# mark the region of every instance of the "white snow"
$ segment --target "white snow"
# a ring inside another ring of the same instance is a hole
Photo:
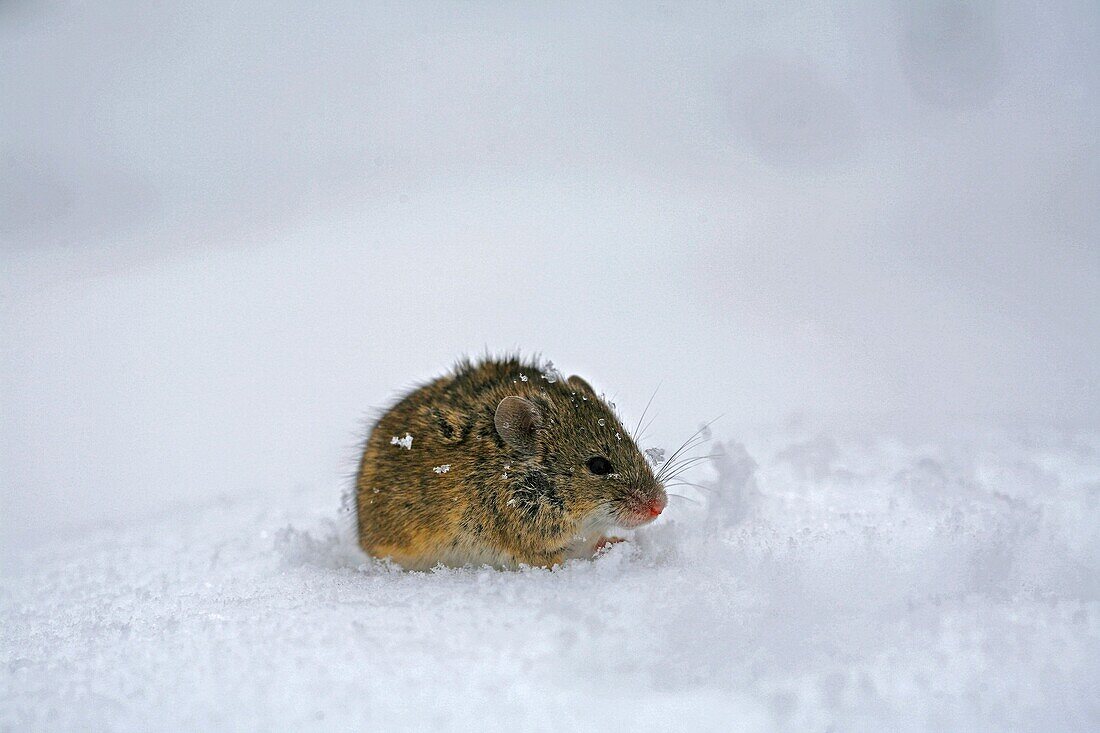
[[[411,450],[413,439],[413,437],[407,432],[403,439],[395,435],[391,439],[390,444],[399,446],[407,450]]]
[[[665,458],[665,451],[663,448],[655,447],[650,447],[643,451],[650,463],[654,466],[658,466],[664,462]]]
[[[1086,730],[1100,725],[1100,438],[1052,433],[923,444],[791,434],[722,444],[706,491],[672,490],[705,501],[705,507],[674,498],[665,518],[591,561],[575,561],[560,569],[501,572],[477,568],[411,574],[362,556],[350,540],[351,517],[335,486],[168,508],[148,521],[96,528],[25,553],[6,567],[0,599],[0,729],[226,729],[665,730]]]

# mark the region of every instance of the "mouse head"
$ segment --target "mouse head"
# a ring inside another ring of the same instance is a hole
[[[618,526],[629,529],[646,524],[661,514],[669,501],[664,489],[655,477],[649,463],[613,411],[582,378],[573,375],[567,380],[549,385],[537,394],[504,397],[497,406],[494,421],[497,432],[511,450],[537,467],[564,502],[566,510],[578,524]]]

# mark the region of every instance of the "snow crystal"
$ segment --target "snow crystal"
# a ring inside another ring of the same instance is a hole
[[[557,371],[553,362],[548,360],[542,370],[542,378],[551,384],[556,383],[560,377],[560,373]]]
[[[404,448],[407,450],[411,450],[413,438],[408,432],[403,439],[396,436],[393,436],[390,441],[391,445],[396,445]]]
[[[657,466],[663,463],[665,459],[665,452],[664,448],[652,447],[643,451],[649,461],[653,466]]]
[[[434,473],[440,474],[448,472],[451,468],[450,464],[443,464],[433,468]]]

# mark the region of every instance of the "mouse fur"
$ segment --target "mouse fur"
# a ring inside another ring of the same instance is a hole
[[[555,370],[518,357],[461,361],[449,373],[409,392],[379,418],[365,443],[356,480],[357,527],[360,545],[371,556],[390,559],[408,569],[486,564],[497,567],[552,566],[568,558],[589,555],[605,540],[604,533],[616,526],[631,529],[651,521],[667,506],[667,496],[648,462],[611,407],[579,376],[563,379]]]

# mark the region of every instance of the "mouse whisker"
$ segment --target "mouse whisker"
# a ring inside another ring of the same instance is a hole
[[[696,439],[685,447],[684,453],[675,459],[671,459],[666,462],[666,466],[663,470],[666,472],[673,470],[673,468],[685,460],[692,457],[691,452],[705,443],[705,441],[701,439]]]
[[[677,451],[673,456],[668,459],[667,463],[675,465],[678,460],[683,460],[691,457],[691,452],[709,442],[709,439],[701,436],[690,439],[683,445]]]
[[[697,500],[691,498],[683,495],[668,493],[667,495],[671,498],[675,498],[684,500],[692,503],[699,506],[702,506],[702,503]]]
[[[705,461],[715,458],[721,454],[711,454],[704,456],[700,456],[683,461],[672,473],[664,478],[664,480],[670,480],[678,477],[687,470],[697,466]]]
[[[685,481],[681,479],[672,483],[666,483],[665,487],[686,486],[695,488],[703,491],[712,492],[716,492],[719,490],[715,487],[707,486],[692,482]]]
[[[668,465],[674,461],[680,455],[681,455],[690,442],[699,436],[705,434],[710,425],[722,417],[722,414],[703,425],[684,442],[669,458],[658,477],[659,478],[666,470]]]
[[[647,403],[639,419],[633,434],[637,435],[645,416],[655,397],[662,383],[658,383]]]
[[[682,455],[675,460],[667,462],[662,468],[659,477],[661,479],[665,479],[671,476],[682,467],[688,464],[688,462],[693,460],[699,456],[691,455]],[[692,449],[699,447],[699,445],[693,445]]]
[[[678,470],[671,475],[663,479],[663,482],[667,482],[675,480],[682,480],[685,473],[698,466],[698,464],[694,464],[689,466],[685,466],[681,469]]]
[[[649,421],[641,428],[641,432],[635,442],[640,442],[648,432],[649,429],[657,418],[659,413],[655,413],[654,415],[650,417]]]
[[[676,469],[694,462],[697,462],[702,460],[720,457],[723,453],[709,453],[711,454],[697,455],[692,455],[681,457],[676,463],[674,467]]]

